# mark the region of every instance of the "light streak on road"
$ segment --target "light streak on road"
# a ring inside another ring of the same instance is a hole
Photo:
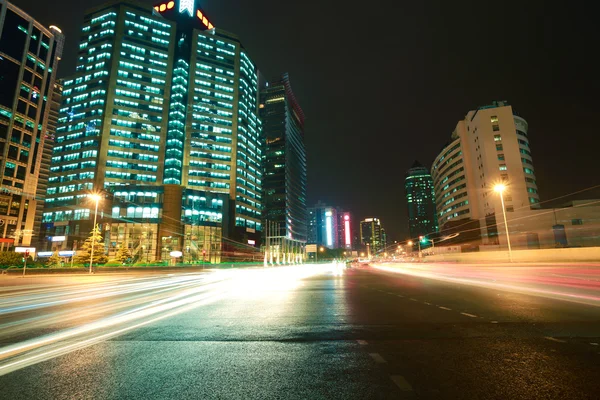
[[[384,263],[371,265],[375,268],[383,271],[448,282],[534,295],[576,302],[589,305],[600,306],[600,266],[592,266],[542,265],[532,266],[496,265],[482,266],[446,263],[441,264]]]
[[[23,288],[15,287],[1,295],[0,320],[0,342],[12,343],[0,348],[0,376],[33,364],[101,342],[164,319],[220,300],[271,295],[275,292],[286,295],[301,285],[303,280],[318,274],[341,274],[340,267],[334,263],[285,267],[223,270],[201,273],[172,274],[130,279],[126,278],[101,282],[90,282],[94,277],[79,281],[75,284],[51,285],[40,287],[28,285]],[[46,334],[35,335],[40,331]]]

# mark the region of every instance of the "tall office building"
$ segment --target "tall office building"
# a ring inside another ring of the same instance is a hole
[[[411,238],[429,235],[438,231],[438,226],[433,181],[430,172],[416,160],[412,167],[406,172],[405,179],[405,192],[408,209],[408,216],[409,230]]]
[[[529,142],[527,122],[513,111],[512,107],[505,102],[495,102],[490,105],[481,107],[468,113],[463,121],[459,121],[452,135],[452,139],[435,159],[431,172],[434,182],[439,228],[447,233],[459,225],[463,239],[476,240],[479,236],[485,244],[498,244],[498,224],[502,219],[502,208],[499,197],[492,189],[497,183],[507,184],[508,190],[504,197],[506,212],[511,213],[539,208],[539,198]]]
[[[35,214],[34,229],[37,239],[35,246],[40,249],[44,246],[45,236],[45,230],[43,229],[42,218],[45,205],[45,201],[51,161],[56,131],[62,99],[62,81],[58,78],[54,84],[54,88],[52,96],[50,100],[50,109],[48,117],[47,128],[44,139],[43,151],[40,165],[38,185],[36,194],[37,202]]]
[[[151,8],[133,2],[114,1],[90,10],[85,14],[76,73],[64,82],[63,100],[57,132],[44,218],[54,236],[64,237],[69,245],[86,237],[92,226],[94,204],[89,199],[90,193],[103,191],[109,194],[101,201],[100,216],[107,215],[105,230],[110,230],[110,237],[123,234],[135,237],[134,242],[140,244],[139,236],[151,236],[151,256],[164,259],[163,249],[179,251],[186,247],[188,232],[180,222],[190,215],[198,224],[223,223],[223,234],[238,240],[260,237],[262,200],[261,123],[258,117],[258,70],[237,37],[214,27],[194,1],[178,0],[161,3]],[[113,208],[111,199],[119,199]]]
[[[0,249],[4,250],[14,245],[30,245],[36,232],[34,228],[35,216],[38,201],[36,195],[47,130],[48,118],[57,68],[62,52],[64,37],[59,28],[52,26],[47,28],[18,8],[4,0],[0,0],[0,177],[2,178],[0,196]]]
[[[364,248],[369,250],[371,256],[372,256],[379,252],[384,250],[386,245],[384,235],[384,231],[381,222],[378,218],[367,218],[360,222],[360,240],[361,244]]]
[[[304,141],[304,114],[295,97],[290,84],[288,74],[284,74],[279,80],[268,83],[261,91],[261,114],[263,125],[263,136],[266,144],[264,156],[264,170],[265,174],[263,183],[264,197],[264,219],[276,224],[280,230],[279,234],[306,244],[307,236],[307,218],[306,195],[307,174],[306,155]]]

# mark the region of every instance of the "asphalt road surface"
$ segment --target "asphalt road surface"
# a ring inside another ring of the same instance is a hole
[[[0,399],[528,399],[600,399],[600,314],[599,267],[476,267],[404,265],[351,268],[320,266],[219,271],[185,274],[122,275],[62,277],[0,278]]]

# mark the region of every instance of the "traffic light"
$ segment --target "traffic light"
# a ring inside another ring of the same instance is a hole
[[[423,244],[427,243],[427,238],[423,236],[421,236],[420,239],[421,243],[423,243]]]

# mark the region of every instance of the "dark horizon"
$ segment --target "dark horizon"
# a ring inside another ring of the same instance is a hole
[[[429,168],[433,159],[448,140],[457,122],[471,110],[498,100],[506,100],[528,122],[534,164],[542,202],[598,185],[592,164],[596,139],[591,136],[595,129],[592,95],[600,85],[595,75],[592,51],[600,36],[590,13],[573,5],[553,7],[542,2],[478,4],[434,2],[427,5],[375,2],[368,8],[359,10],[336,0],[312,9],[299,3],[262,0],[252,2],[204,0],[201,5],[216,26],[238,35],[254,61],[269,81],[288,71],[293,89],[306,116],[305,136],[308,158],[308,206],[320,201],[352,211],[356,220],[372,216],[380,218],[391,240],[403,240],[408,233],[403,176],[416,159]],[[66,0],[52,2],[14,0],[14,4],[47,26],[58,25],[66,35],[66,46],[58,74],[62,77],[73,74],[84,11],[105,1],[78,2]],[[578,194],[577,198],[600,197],[598,189]],[[150,7],[156,2],[144,1]]]

